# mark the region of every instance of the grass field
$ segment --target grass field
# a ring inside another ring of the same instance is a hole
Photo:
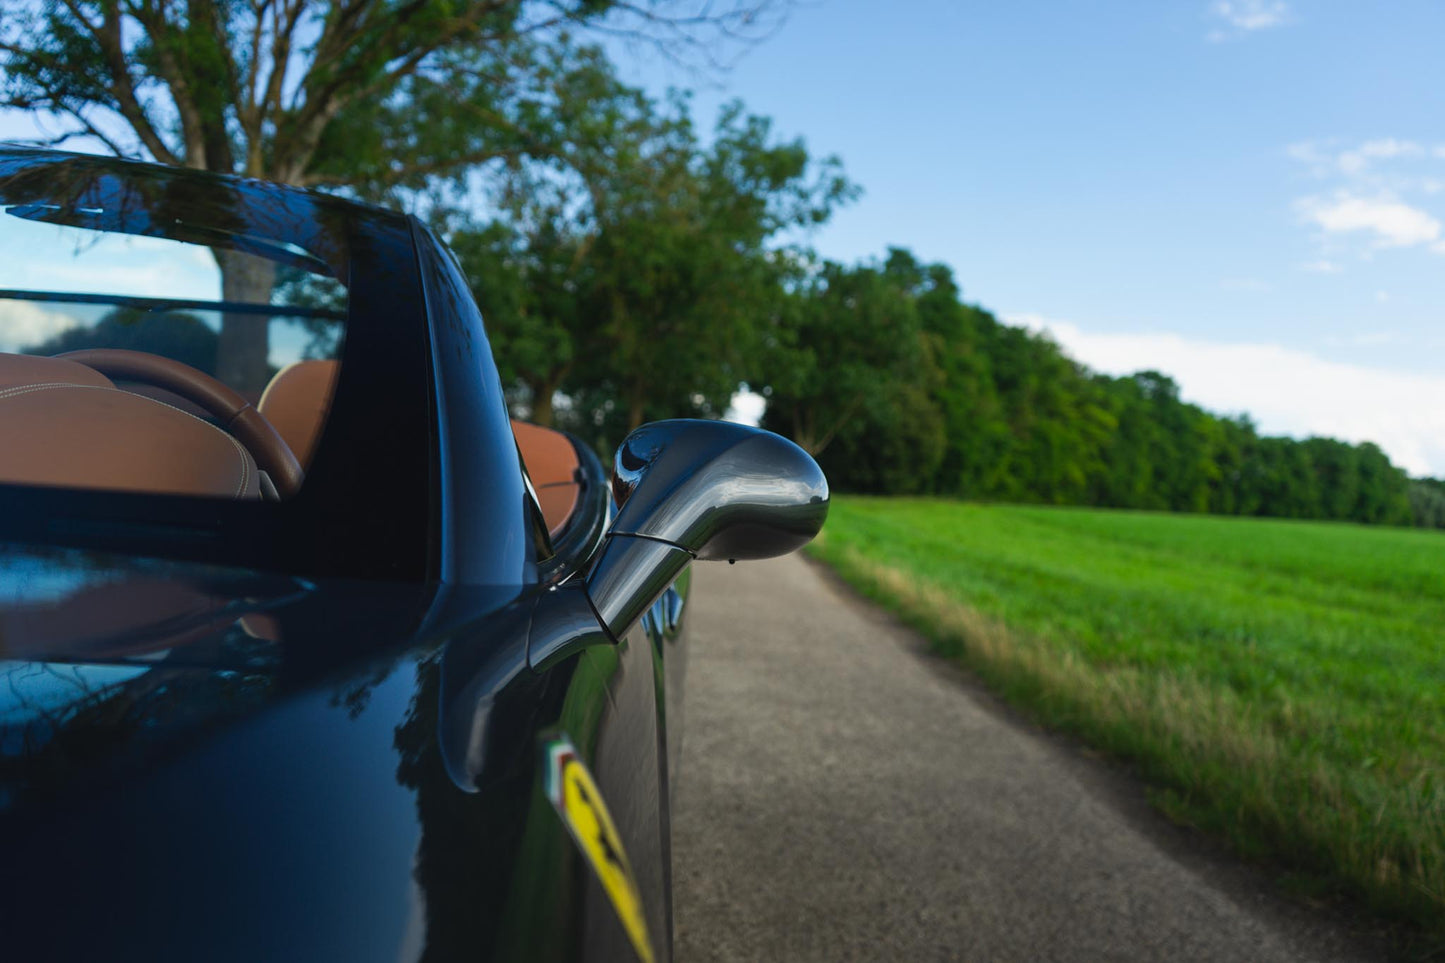
[[[1157,803],[1175,819],[1223,836],[1241,851],[1292,868],[1295,885],[1319,892],[1347,892],[1384,913],[1417,921],[1433,934],[1445,933],[1445,533],[1332,524],[1093,510],[972,505],[936,499],[836,498],[824,533],[812,551],[863,592],[892,608],[1041,721],[1137,764]]]

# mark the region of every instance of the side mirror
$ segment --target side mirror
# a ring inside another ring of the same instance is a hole
[[[623,441],[614,459],[613,494],[620,509],[586,584],[589,597],[606,629],[616,637],[646,610],[693,558],[702,560],[767,558],[787,554],[809,542],[826,520],[829,502],[828,482],[812,457],[791,441],[761,429],[719,421],[671,420],[642,425]]]
[[[615,455],[612,488],[619,510],[580,592],[564,588],[534,612],[528,658],[533,666],[548,662],[597,637],[599,628],[614,642],[647,610],[692,560],[757,559],[786,555],[809,542],[826,520],[829,502],[828,482],[812,457],[791,441],[758,428],[718,421],[680,419],[651,423],[638,428],[625,439]]]
[[[449,644],[443,652],[441,678],[442,724],[439,734],[444,764],[457,786],[473,793],[490,758],[517,750],[503,693],[526,668],[541,669],[588,647],[617,642],[693,559],[757,559],[787,554],[812,540],[826,520],[829,502],[828,482],[814,460],[793,442],[759,429],[717,421],[673,420],[645,425],[626,437],[615,457],[612,487],[619,509],[584,583],[570,582],[492,611],[495,639],[485,647]]]

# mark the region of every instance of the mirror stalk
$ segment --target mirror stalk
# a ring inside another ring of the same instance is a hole
[[[694,557],[687,551],[663,541],[639,536],[618,534],[609,536],[606,546],[587,580],[587,592],[601,623],[613,639],[619,639],[671,584]]]

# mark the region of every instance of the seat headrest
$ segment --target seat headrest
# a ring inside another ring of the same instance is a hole
[[[306,360],[289,365],[276,374],[265,389],[257,408],[288,444],[304,471],[308,468],[326,418],[339,369],[339,363],[334,360]]]
[[[43,383],[0,388],[0,483],[240,498],[259,498],[259,472],[252,457],[232,436],[202,420],[158,402],[113,388],[93,385]]]
[[[560,432],[515,420],[511,424],[526,469],[535,491],[547,527],[554,537],[565,527],[575,509],[581,490],[578,475],[580,460],[570,440]]]

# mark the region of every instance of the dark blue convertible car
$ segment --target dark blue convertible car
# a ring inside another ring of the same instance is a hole
[[[827,482],[804,451],[772,434],[724,422],[676,421],[644,425],[621,445],[610,470],[570,436],[510,421],[480,315],[449,251],[416,219],[272,185],[91,157],[0,147],[0,862],[0,942],[6,960],[375,961],[454,960],[665,960],[670,958],[669,797],[678,751],[684,617],[692,560],[759,558],[795,550],[820,530],[828,508]]]

